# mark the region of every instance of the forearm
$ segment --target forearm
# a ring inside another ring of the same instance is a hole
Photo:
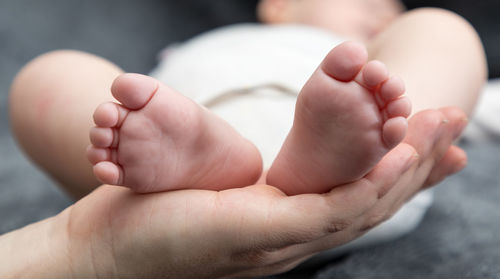
[[[60,215],[29,225],[21,229],[0,236],[0,278],[73,278],[72,265],[67,254],[67,238],[64,225],[64,216]]]

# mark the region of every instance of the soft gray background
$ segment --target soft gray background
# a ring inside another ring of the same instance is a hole
[[[46,176],[32,166],[16,147],[8,128],[8,88],[16,72],[27,62],[35,56],[52,49],[69,48],[88,51],[104,57],[123,67],[126,71],[147,73],[154,65],[156,53],[169,43],[186,39],[200,32],[218,26],[241,21],[254,21],[252,0],[222,0],[214,1],[190,0],[185,1],[163,0],[140,1],[136,0],[54,0],[50,1],[34,0],[0,0],[0,225],[0,234],[58,213],[72,202]],[[438,188],[436,200],[423,222],[416,231],[396,241],[354,252],[316,267],[292,272],[276,278],[500,278],[500,187],[500,143],[479,144],[471,142],[464,145],[470,156],[470,166],[460,174],[450,178]],[[472,1],[461,0],[435,1],[410,1],[406,3],[411,7],[419,5],[445,5],[465,15],[478,28],[487,49],[492,77],[500,75],[500,21],[496,18],[500,13],[500,3],[494,0]]]

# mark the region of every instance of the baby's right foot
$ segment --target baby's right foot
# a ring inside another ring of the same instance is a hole
[[[106,103],[99,106],[94,113],[94,120],[97,126],[90,131],[90,138],[93,145],[88,150],[88,158],[94,165],[94,174],[103,183],[131,187],[134,191],[144,193],[189,188],[218,190],[254,184],[260,176],[262,167],[260,154],[254,145],[242,137],[228,124],[207,110],[150,77],[136,74],[126,74],[117,78],[112,87],[112,94],[122,104]]]
[[[338,46],[330,52],[303,88],[298,98],[296,106],[294,124],[280,152],[267,174],[267,183],[279,188],[288,194],[295,194],[316,192],[320,193],[328,191],[335,186],[359,179],[369,172],[389,150],[393,148],[404,138],[407,126],[407,120],[411,107],[409,100],[403,97],[404,87],[400,79],[390,78],[384,64],[374,61],[367,63],[367,53],[365,48],[358,44],[348,42]]]

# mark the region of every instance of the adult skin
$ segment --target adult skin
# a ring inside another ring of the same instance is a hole
[[[465,152],[452,144],[466,125],[466,115],[460,110],[452,108],[419,112],[409,121],[409,131],[405,141],[393,150],[364,178],[356,182],[338,187],[325,194],[303,194],[289,197],[274,187],[263,184],[223,191],[187,190],[141,195],[121,187],[103,185],[56,216],[7,234],[0,237],[0,278],[237,278],[267,275],[286,271],[318,252],[347,243],[393,215],[401,205],[419,191],[462,169],[466,163]]]

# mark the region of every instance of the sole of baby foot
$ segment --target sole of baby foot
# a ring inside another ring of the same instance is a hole
[[[150,77],[137,74],[124,74],[116,79],[112,86],[112,94],[120,103],[103,103],[94,111],[94,121],[96,125],[90,132],[91,145],[86,153],[93,166],[94,173],[99,180],[106,184],[125,186],[142,193],[191,188],[217,190],[251,185],[260,177],[262,166],[260,154],[254,145],[240,135],[227,123],[212,113],[165,85]]]
[[[404,97],[404,84],[399,77],[390,77],[384,64],[378,61],[367,62],[367,52],[364,46],[354,42],[346,42],[333,49],[327,56],[302,89],[297,100],[294,123],[278,155],[267,174],[267,183],[279,188],[289,195],[305,193],[323,193],[338,185],[354,181],[361,178],[370,171],[385,154],[403,140],[407,127],[407,118],[411,111],[411,104],[408,98]]]

